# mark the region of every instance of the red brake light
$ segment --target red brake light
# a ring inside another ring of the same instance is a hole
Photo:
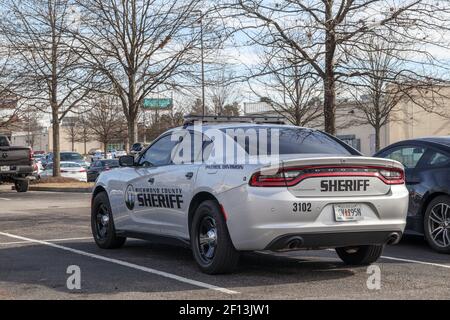
[[[385,184],[392,185],[404,184],[404,171],[398,168],[376,167],[361,166],[343,167],[334,167],[318,166],[316,167],[286,168],[279,169],[276,173],[272,173],[256,172],[251,178],[249,184],[254,187],[291,187],[308,178],[331,177],[376,177],[382,180]]]

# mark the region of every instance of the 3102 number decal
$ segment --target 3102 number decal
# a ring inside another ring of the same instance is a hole
[[[294,203],[293,206],[293,212],[296,213],[307,213],[312,212],[312,204],[310,203]]]

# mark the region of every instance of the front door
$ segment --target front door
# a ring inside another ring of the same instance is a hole
[[[179,141],[173,141],[171,133],[161,137],[145,151],[138,161],[138,165],[135,169],[137,177],[129,184],[128,188],[131,189],[127,193],[133,196],[134,208],[132,211],[131,218],[133,225],[133,231],[147,233],[160,234],[164,228],[163,216],[165,208],[172,204],[171,200],[176,201],[177,197],[169,197],[162,189],[164,185],[163,177],[174,168],[171,158],[172,151],[177,147]]]

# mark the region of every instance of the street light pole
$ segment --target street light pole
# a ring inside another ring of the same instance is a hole
[[[205,107],[205,79],[204,60],[204,49],[203,30],[203,17],[200,18],[201,30],[201,62],[202,82],[202,116],[204,117],[206,112]]]
[[[203,24],[203,12],[200,10],[195,11],[195,12],[200,14],[199,22],[200,24],[200,30],[201,50],[201,71],[202,91],[202,116],[204,117],[206,113],[205,102],[205,78],[204,57],[204,40],[203,33],[204,35]]]

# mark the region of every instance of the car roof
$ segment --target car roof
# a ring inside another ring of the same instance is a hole
[[[418,139],[417,140],[421,141],[430,142],[441,144],[450,147],[450,136],[439,136],[437,137],[426,137]]]
[[[394,147],[399,146],[416,143],[423,143],[434,146],[435,147],[442,147],[445,149],[450,150],[450,136],[437,136],[433,137],[425,137],[406,140],[400,141],[392,144],[384,148],[377,153],[378,154]]]

